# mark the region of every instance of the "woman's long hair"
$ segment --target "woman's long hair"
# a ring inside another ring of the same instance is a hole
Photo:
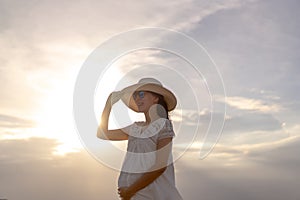
[[[158,116],[162,117],[163,118],[169,119],[169,115],[168,108],[167,104],[163,96],[157,93],[151,92],[151,93],[159,98],[158,103],[160,106],[157,107],[157,112]]]

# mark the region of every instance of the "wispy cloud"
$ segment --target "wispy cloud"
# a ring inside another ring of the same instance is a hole
[[[3,114],[0,114],[0,128],[4,127],[9,128],[24,128],[33,127],[35,124],[36,123],[32,120],[22,118],[14,116],[7,115]]]
[[[280,138],[261,141],[256,141],[252,143],[248,140],[241,141],[240,139],[238,142],[238,138],[232,138],[230,142],[223,143],[222,141],[214,147],[213,151],[203,160],[208,160],[208,162],[217,162],[221,159],[225,159],[223,163],[219,163],[219,165],[229,166],[234,165],[246,165],[250,164],[257,165],[261,164],[264,162],[272,163],[272,158],[268,157],[271,153],[273,158],[274,155],[278,160],[289,158],[293,161],[294,160],[298,160],[293,152],[295,150],[294,147],[298,150],[295,152],[300,151],[297,146],[300,141],[299,135],[284,135]],[[185,153],[187,158],[190,157],[199,158],[201,147],[202,149],[203,144],[205,149],[205,144],[198,142],[194,142],[192,146]],[[264,137],[262,133],[257,135],[258,136]],[[180,148],[179,146],[175,148]]]
[[[243,110],[257,111],[267,113],[279,112],[282,108],[280,105],[266,101],[258,99],[249,98],[237,96],[232,96],[234,97],[226,97],[226,103],[230,106],[238,109]]]
[[[283,122],[280,121],[272,115],[270,114],[260,113],[244,112],[240,112],[242,113],[236,115],[230,116],[227,117],[224,129],[224,132],[230,132],[234,133],[239,132],[242,134],[243,132],[254,131],[272,131],[279,130],[282,128]]]
[[[247,133],[253,131],[269,131],[280,130],[284,124],[284,121],[280,121],[279,119],[268,113],[263,108],[263,112],[252,112],[262,108],[259,104],[255,110],[253,105],[250,110],[246,109],[243,107],[237,107],[242,110],[234,112],[229,111],[225,117],[225,125],[223,131],[225,133],[229,133],[233,134],[239,132],[240,134]],[[176,111],[172,112],[171,119],[176,123],[180,123],[187,126],[195,126],[199,125],[201,128],[205,127],[207,128],[209,124],[212,119],[212,111],[207,109],[203,109],[203,110],[199,112],[194,110],[183,110],[180,112]],[[222,117],[224,113],[215,113],[215,115]],[[263,105],[264,108],[267,106]],[[274,110],[267,110],[270,111]]]
[[[197,27],[197,24],[200,24],[202,20],[209,16],[216,14],[218,12],[238,8],[243,5],[254,1],[250,1],[230,0],[225,2],[223,1],[199,1],[190,0],[186,1],[179,1],[175,3],[171,3],[167,1],[159,4],[161,8],[165,8],[166,12],[160,13],[161,17],[157,19],[156,25],[167,27],[172,27],[172,29],[186,32]]]

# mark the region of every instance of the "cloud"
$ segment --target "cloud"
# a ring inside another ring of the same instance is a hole
[[[225,117],[225,124],[223,132],[228,133],[238,133],[242,134],[246,132],[259,131],[270,131],[281,130],[284,122],[279,120],[271,114],[267,113],[261,113],[256,111],[240,110],[239,111],[231,112],[229,111]],[[214,119],[212,119],[212,111],[205,109],[201,110],[203,111],[198,112],[194,110],[184,110],[181,112],[176,111],[172,113],[171,119],[176,123],[180,123],[186,126],[197,126],[204,127],[208,128],[208,126],[211,120],[223,119],[224,113],[214,113],[215,116],[218,116]]]
[[[108,36],[116,31],[121,31],[139,26],[158,26],[169,27],[178,30],[185,30],[195,26],[201,19],[222,10],[231,9],[245,3],[243,1],[231,0],[226,2],[218,1],[211,2],[186,0],[180,1],[159,1],[145,2],[129,1],[125,4],[120,5],[114,2],[103,0],[105,1],[91,1],[87,4],[80,1],[75,1],[71,4],[67,1],[52,2],[48,1],[40,2],[29,1],[25,4],[19,2],[13,1],[3,3],[2,7],[6,9],[1,12],[3,22],[6,25],[1,28],[19,37],[27,37],[39,41],[43,41],[50,37],[59,41],[63,41],[63,37],[67,40],[71,38],[65,36],[79,37],[83,35],[87,36],[86,41],[93,40],[98,37]],[[115,13],[119,14],[116,19]]]
[[[195,25],[194,22],[220,10],[229,9],[239,5],[241,1],[230,1],[225,4],[221,2],[206,3],[202,5],[193,1],[165,2],[133,2],[125,4],[121,6],[110,1],[93,1],[88,4],[79,1],[75,1],[70,4],[66,1],[62,1],[55,3],[47,1],[39,2],[28,1],[26,4],[14,1],[2,2],[4,10],[1,14],[1,19],[6,23],[2,28],[0,44],[3,46],[1,53],[1,58],[3,62],[1,69],[0,82],[2,94],[1,105],[6,108],[5,112],[11,113],[18,112],[28,113],[32,107],[36,106],[47,95],[50,90],[57,88],[57,85],[65,85],[64,80],[69,79],[68,74],[76,75],[77,71],[84,60],[95,46],[95,44],[99,44],[113,34],[139,26],[160,26],[169,27],[176,30]],[[17,93],[10,93],[17,88],[23,88]],[[19,100],[20,96],[25,97],[21,103]],[[114,13],[118,13],[119,17],[115,19]],[[73,79],[69,82],[72,84]],[[85,16],[84,19],[80,16]]]
[[[226,102],[228,105],[241,110],[246,110],[264,112],[277,112],[281,110],[281,106],[276,104],[261,100],[257,99],[246,98],[244,97],[234,96],[232,97],[226,97]]]
[[[295,199],[299,196],[298,185],[296,180],[299,176],[295,170],[287,172],[283,175],[277,174],[286,171],[274,169],[270,166],[248,166],[240,168],[230,167],[221,167],[217,165],[194,168],[188,168],[184,164],[182,167],[178,165],[177,169],[185,172],[178,172],[177,180],[181,181],[177,184],[180,189],[183,196],[187,199],[199,199],[199,196],[205,197],[205,199],[210,200],[225,199],[223,200],[236,199],[241,199],[250,200],[257,199],[278,200],[287,198],[288,199]],[[199,165],[205,165],[204,162],[200,162]],[[188,172],[184,169],[190,170]],[[266,167],[270,167],[267,170]]]
[[[266,199],[279,200],[285,198],[290,199],[294,199],[298,197],[299,193],[297,180],[299,177],[298,169],[300,164],[300,160],[298,155],[300,150],[299,146],[300,141],[299,137],[291,137],[280,141],[261,144],[257,144],[241,146],[235,145],[217,145],[211,154],[203,160],[199,160],[199,152],[194,151],[188,152],[178,161],[175,164],[178,174],[177,173],[178,186],[182,191],[183,196],[188,199],[197,199],[200,194],[209,200],[218,199]]]
[[[227,132],[239,132],[242,134],[243,132],[258,131],[271,131],[280,130],[282,127],[282,122],[281,122],[272,115],[270,114],[266,114],[246,112],[240,112],[242,113],[238,115],[234,115],[233,117],[228,117],[225,124],[224,131]]]
[[[199,160],[194,154],[187,153],[175,163],[176,177],[177,186],[184,198],[193,200],[198,198],[200,194],[210,200],[219,199],[269,199],[278,200],[284,198],[292,199],[300,195],[297,187],[298,167],[300,163],[298,155],[299,149],[299,138],[294,137],[284,141],[267,145],[251,147],[221,146],[217,146],[213,153],[203,160]],[[32,138],[28,140],[1,140],[0,151],[1,151],[0,180],[0,188],[1,197],[9,199],[31,199],[35,200],[42,199],[46,200],[55,198],[60,199],[100,199],[118,199],[115,191],[118,172],[114,171],[103,166],[92,159],[87,153],[83,152],[68,154],[65,156],[53,156],[52,152],[57,144],[56,140],[51,140],[39,138]],[[14,192],[17,187],[19,192]]]
[[[165,27],[172,27],[172,29],[186,32],[197,27],[197,25],[201,23],[202,20],[221,11],[234,9],[253,1],[248,1],[230,0],[225,2],[221,1],[209,1],[211,2],[203,1],[196,1],[190,0],[186,1],[179,1],[175,3],[173,1],[172,3],[168,2],[157,4],[164,8],[168,12],[160,13],[161,16],[156,24]]]
[[[228,135],[223,135],[220,141],[215,145],[213,150],[209,156],[207,157],[210,161],[214,162],[214,161],[218,162],[219,159],[228,159],[222,165],[231,165],[239,164],[237,165],[252,164],[263,164],[259,161],[264,160],[273,161],[268,156],[268,154],[272,154],[274,156],[278,155],[278,159],[282,159],[285,153],[291,160],[296,159],[296,154],[289,154],[286,150],[294,151],[290,149],[296,148],[296,144],[299,144],[300,140],[299,133],[299,124],[287,130],[269,131],[254,132],[252,133],[237,134],[232,136]],[[197,154],[202,150],[201,147],[205,150],[207,144],[204,144],[200,141],[195,141],[187,151],[187,155],[197,157]]]
[[[299,143],[300,145],[300,140],[299,135],[297,136],[289,137],[281,142],[277,142],[273,145],[271,145],[277,147],[275,148],[270,148],[271,144],[267,150],[261,151],[261,149],[265,149],[260,147],[260,149],[255,151],[249,152],[248,157],[249,158],[255,160],[255,162],[260,163],[263,165],[270,166],[276,166],[276,168],[278,168],[283,171],[283,177],[287,172],[288,171],[292,171],[297,170],[300,165],[300,160],[298,156],[297,156],[300,152]]]
[[[14,116],[7,115],[3,114],[0,114],[0,127],[15,128],[26,128],[33,127],[35,124],[35,122],[31,120],[26,119]]]
[[[58,144],[55,140],[44,139],[40,138],[32,138],[27,140],[0,140],[0,158],[1,162],[0,169],[0,193],[1,197],[9,199],[29,199],[36,200],[43,199],[47,200],[54,199],[103,199],[117,199],[116,184],[116,180],[118,176],[118,172],[112,170],[98,163],[94,160],[85,152],[74,153],[63,156],[53,156],[53,152]]]
[[[17,116],[4,114],[0,114],[0,132],[1,132],[0,136],[0,140],[2,139],[23,138],[27,138],[32,136],[31,131],[37,124],[35,120],[28,118],[23,117],[21,116]]]
[[[243,5],[236,9],[219,12],[202,20],[199,26],[194,30],[190,32],[191,36],[202,41],[218,65],[224,80],[225,86],[230,92],[230,96],[247,96],[252,88],[258,88],[263,91],[272,91],[284,101],[291,101],[294,99],[299,99],[299,94],[293,94],[294,89],[299,87],[299,83],[295,74],[299,74],[299,69],[297,66],[298,60],[294,52],[299,52],[299,41],[297,40],[299,33],[298,22],[299,14],[294,7],[300,3],[293,0],[290,0],[284,3],[280,1],[257,1]]]

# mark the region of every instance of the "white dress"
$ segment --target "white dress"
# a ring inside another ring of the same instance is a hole
[[[145,130],[143,126],[138,126],[139,122],[134,123],[131,125],[123,129],[129,136],[128,141],[127,152],[123,163],[122,170],[119,177],[118,183],[118,187],[128,187],[134,183],[138,179],[154,165],[156,156],[157,143],[160,139],[172,137],[175,135],[170,121],[166,119],[161,118],[151,123]],[[135,194],[132,198],[132,200],[183,200],[176,188],[175,184],[174,167],[172,161],[172,155],[170,155],[167,167],[163,174],[146,187]]]

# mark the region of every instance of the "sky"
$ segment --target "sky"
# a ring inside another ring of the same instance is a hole
[[[100,162],[92,148],[94,144],[99,154],[106,154],[109,148],[96,137],[96,127],[87,128],[86,134],[78,131],[73,108],[75,87],[79,76],[97,51],[105,51],[111,57],[110,50],[119,51],[128,44],[134,45],[139,41],[150,41],[158,47],[162,46],[179,50],[182,54],[156,48],[136,49],[112,60],[109,66],[101,65],[91,77],[97,78],[97,87],[86,89],[95,92],[95,99],[91,99],[94,114],[85,120],[99,120],[106,98],[110,92],[136,82],[144,75],[156,77],[175,93],[180,104],[171,114],[176,136],[174,142],[176,184],[184,199],[190,200],[197,199],[215,200],[220,199],[273,199],[299,199],[300,135],[299,113],[300,109],[299,56],[300,49],[299,0],[220,0],[206,1],[202,0],[162,1],[126,1],[122,3],[101,0],[75,1],[29,1],[1,0],[0,5],[0,155],[0,199],[16,200],[23,199],[42,200],[53,199],[117,199],[117,180],[119,172],[115,164]],[[113,46],[116,36],[122,36],[130,30],[146,30],[150,27],[156,27],[166,31],[158,36],[147,31],[132,40],[120,40],[121,46]],[[112,127],[124,125],[142,117],[127,110],[124,112],[130,117],[119,121],[117,108],[123,112],[124,108],[118,103],[114,112]],[[197,51],[183,42],[183,35],[203,46],[202,51]],[[199,60],[200,75],[184,58]],[[122,142],[117,142],[112,145],[123,150],[127,146]],[[98,75],[105,66],[105,74]]]

